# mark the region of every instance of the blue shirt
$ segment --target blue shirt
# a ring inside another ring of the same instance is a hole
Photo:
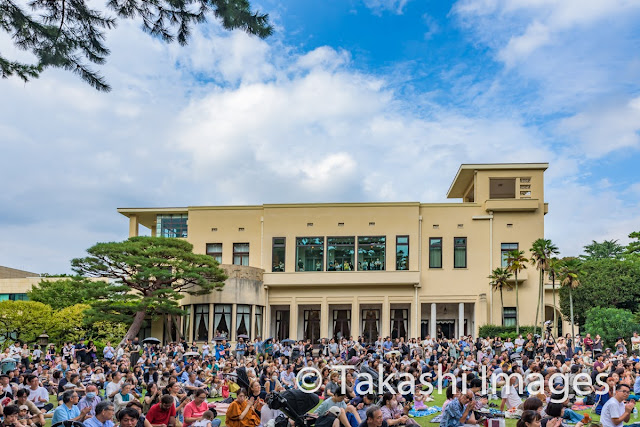
[[[70,420],[76,418],[80,415],[80,411],[77,405],[73,405],[70,410],[64,403],[56,408],[54,412],[52,421],[52,425],[58,422],[63,421]]]
[[[391,341],[386,341],[383,343],[383,347],[385,351],[390,351],[393,347],[393,345]]]
[[[443,414],[442,419],[440,423],[441,427],[456,427],[461,426],[460,419],[463,414],[463,409],[462,405],[457,397],[447,405]]]
[[[95,416],[85,421],[84,422],[85,427],[114,427],[114,424],[111,420],[107,420],[103,423],[101,423]]]
[[[640,394],[640,374],[636,379],[634,385],[633,391],[636,395]]]

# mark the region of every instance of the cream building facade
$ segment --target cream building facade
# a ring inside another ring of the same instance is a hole
[[[229,276],[223,290],[206,296],[186,297],[180,302],[188,313],[180,323],[162,322],[153,325],[151,334],[171,339],[178,328],[189,341],[206,341],[223,332],[234,341],[238,335],[316,340],[325,337],[364,336],[368,342],[380,336],[405,337],[476,335],[480,326],[487,324],[515,324],[515,291],[504,291],[504,309],[500,303],[500,294],[492,291],[487,277],[494,268],[504,265],[506,252],[513,249],[523,250],[529,259],[531,243],[544,235],[544,217],[549,207],[544,201],[544,173],[549,164],[465,164],[460,167],[446,197],[462,201],[450,203],[403,202],[399,203],[270,204],[251,206],[199,206],[179,208],[122,208],[117,211],[129,218],[129,236],[137,236],[141,225],[151,230],[151,235],[185,239],[194,245],[194,252],[216,257]],[[538,271],[530,266],[519,274],[520,325],[534,324],[538,289]],[[545,296],[546,318],[553,319],[552,290],[546,285]]]

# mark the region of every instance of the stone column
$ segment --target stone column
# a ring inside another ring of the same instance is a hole
[[[136,215],[132,215],[128,218],[130,219],[129,228],[129,237],[137,237],[139,234],[139,225],[138,216]]]
[[[458,327],[459,325],[458,332],[458,336],[455,338],[459,338],[464,335],[464,302],[463,304],[462,302],[458,304]]]
[[[209,304],[209,311],[208,322],[209,326],[208,333],[208,340],[209,344],[212,341],[215,328],[214,321],[214,304]]]
[[[351,313],[351,334],[356,341],[361,332],[361,326],[360,311],[358,302],[357,297],[354,297],[352,304]]]
[[[390,305],[388,296],[385,296],[383,302],[382,306],[381,321],[381,335],[385,338],[390,335]]]
[[[237,305],[235,302],[233,305],[232,303],[231,323],[231,327],[229,333],[228,340],[231,341],[236,341],[237,339],[236,335],[237,325],[236,323],[237,319]]]
[[[474,311],[475,313],[475,336],[478,336],[480,326],[487,324],[487,297],[484,293],[479,295],[478,305]]]
[[[290,335],[288,338],[298,341],[298,307],[297,302],[295,297],[292,297],[290,308],[290,323],[289,327],[290,331]]]
[[[436,335],[436,314],[437,308],[436,303],[431,303],[431,314],[429,327],[430,331],[430,335],[433,339]]]
[[[329,324],[331,320],[329,318],[329,309],[328,302],[324,298],[321,304],[320,327],[321,325],[321,338],[329,338]]]

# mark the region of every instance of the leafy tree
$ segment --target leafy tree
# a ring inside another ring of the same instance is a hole
[[[116,317],[126,310],[135,313],[133,320],[123,340],[131,339],[137,335],[144,321],[146,315],[157,316],[169,314],[184,314],[177,303],[185,294],[196,295],[204,295],[216,290],[221,290],[227,277],[212,257],[193,253],[193,245],[181,239],[154,237],[133,237],[123,242],[99,243],[88,249],[89,257],[72,259],[72,268],[76,273],[88,277],[102,277],[116,280],[110,289],[110,296],[101,295],[93,304],[93,310],[105,310],[104,315],[108,315],[110,310]]]
[[[592,260],[610,258],[620,258],[623,254],[625,250],[625,247],[617,243],[617,240],[605,240],[602,242],[596,242],[594,239],[591,244],[584,246],[585,254],[580,256],[583,259],[588,260]]]
[[[180,45],[186,45],[194,25],[205,22],[212,15],[228,30],[239,29],[262,38],[268,37],[273,31],[266,14],[252,13],[249,0],[107,0],[106,11],[95,9],[86,0],[36,0],[26,3],[21,3],[10,0],[2,0],[0,4],[0,29],[9,34],[18,48],[33,53],[37,59],[36,64],[27,64],[0,57],[0,74],[4,79],[15,74],[25,81],[38,77],[46,67],[59,67],[75,73],[98,90],[109,91],[110,87],[99,73],[91,69],[86,63],[103,64],[110,53],[104,43],[107,31],[115,27],[118,19],[141,18],[144,31],[167,42],[177,40]],[[109,16],[108,11],[115,13],[116,17]]]
[[[537,328],[539,311],[541,312],[542,322],[544,324],[544,272],[549,268],[549,260],[555,255],[559,253],[558,247],[554,245],[551,240],[540,238],[533,242],[530,250],[531,254],[531,262],[539,271],[539,288],[538,303],[536,311],[536,318],[535,325]]]
[[[79,277],[65,277],[64,279],[56,280],[43,280],[27,292],[28,300],[41,302],[50,306],[55,310],[58,310],[78,304],[84,303],[88,303],[103,293],[108,292],[108,283],[103,281],[97,281]]]
[[[626,257],[633,259],[640,260],[640,231],[636,231],[629,234],[628,238],[634,239],[626,246],[625,253]]]
[[[47,333],[48,333],[53,342],[74,341],[74,342],[87,335],[88,329],[85,325],[85,312],[91,307],[86,304],[76,304],[71,306],[66,307],[54,312],[48,323]]]
[[[586,314],[585,330],[593,335],[598,334],[602,337],[604,344],[608,347],[613,348],[616,342],[618,337],[630,337],[634,331],[638,330],[639,325],[635,322],[635,318],[631,311],[612,307],[605,308],[599,307],[595,307],[588,310]]]
[[[577,258],[564,258],[559,269],[559,277],[562,286],[569,289],[570,316],[572,336],[572,340],[575,335],[574,325],[573,300],[573,290],[577,289],[580,285],[581,263]]]
[[[508,280],[512,275],[510,271],[506,268],[497,268],[492,271],[492,274],[487,278],[491,279],[490,284],[492,287],[493,291],[499,291],[500,293],[502,312],[504,308],[503,297],[503,290],[506,288],[511,288],[511,284]]]
[[[580,271],[579,279],[581,284],[578,288],[572,291],[572,297],[574,309],[574,322],[580,325],[585,325],[586,312],[596,304],[605,307],[614,307],[636,312],[640,310],[640,262],[635,262],[631,260],[601,259],[599,260],[588,260],[583,262]],[[563,286],[560,290],[560,302],[561,310],[564,316],[570,316],[570,302],[569,288]]]
[[[6,340],[19,340],[23,342],[33,342],[41,334],[46,331],[53,312],[50,306],[39,302],[29,301],[2,301],[0,304],[0,336]]]
[[[507,253],[507,270],[515,275],[516,306],[516,332],[518,335],[520,331],[519,322],[519,291],[518,276],[518,272],[526,269],[526,263],[530,261],[524,256],[524,251],[514,250]]]

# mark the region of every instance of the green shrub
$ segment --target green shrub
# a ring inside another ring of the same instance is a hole
[[[518,337],[515,326],[486,325],[482,325],[479,330],[479,337],[489,337],[493,338],[493,337],[497,336],[503,339],[511,338],[513,340]],[[528,333],[534,333],[534,326],[520,326],[520,334],[525,338]],[[538,330],[539,333],[539,327]]]
[[[590,309],[586,312],[586,321],[584,329],[594,337],[598,333],[603,340],[605,347],[609,347],[615,352],[614,346],[619,336],[628,341],[633,332],[639,330],[639,326],[636,322],[636,319],[631,311],[612,307],[608,308],[595,307]]]

